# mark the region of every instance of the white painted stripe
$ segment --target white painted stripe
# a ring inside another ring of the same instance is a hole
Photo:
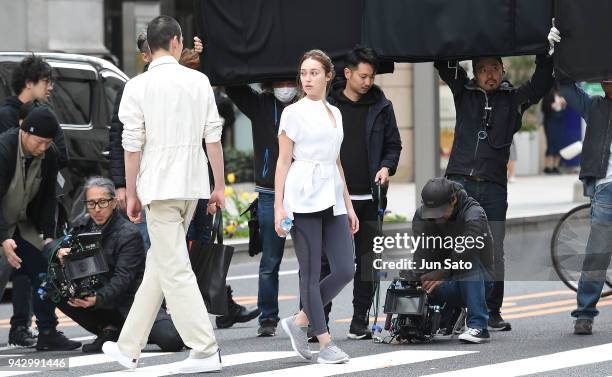
[[[222,364],[224,368],[236,365],[254,363],[292,357],[296,356],[295,352],[285,351],[287,352],[248,352],[228,355],[224,356],[222,353]],[[156,377],[177,374],[176,370],[177,362],[166,364],[154,365],[146,367],[138,368],[134,371],[129,373],[129,377],[136,376]],[[124,369],[123,371],[96,374],[92,375],[87,375],[87,377],[101,377],[126,376]]]
[[[481,376],[512,377],[540,373],[555,370],[602,362],[608,361],[612,360],[612,343],[602,345],[584,348],[535,357],[471,368],[464,369],[429,375],[426,377],[468,377]]]
[[[257,274],[251,274],[247,275],[240,275],[228,277],[227,276],[226,281],[238,280],[255,279],[259,277],[259,275]],[[279,271],[279,276],[291,275],[298,274],[299,269],[297,269],[293,270]]]
[[[94,354],[96,355],[91,355],[72,357],[69,358],[69,367],[71,368],[87,366],[106,363],[114,362],[109,357],[104,354]],[[39,373],[41,371],[25,371],[21,372],[5,371],[0,371],[0,377],[4,377],[22,375],[35,373]],[[141,359],[145,358],[168,355],[170,353],[147,352],[143,352],[140,357]],[[43,354],[29,354],[30,357],[43,357]]]
[[[280,376],[303,377],[321,377],[372,370],[415,363],[432,360],[475,353],[477,351],[442,351],[420,350],[404,350],[354,358],[347,363],[335,365],[323,364],[310,364],[303,366],[276,370],[244,375],[239,377],[269,377]]]

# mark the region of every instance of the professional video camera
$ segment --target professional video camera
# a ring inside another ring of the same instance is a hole
[[[387,290],[384,307],[384,313],[387,314],[384,329],[390,333],[391,338],[399,342],[423,342],[432,340],[436,336],[452,336],[460,331],[465,321],[465,309],[448,310],[444,305],[435,305],[430,303],[427,291],[422,287],[418,272],[408,270],[400,272],[400,278],[393,281]]]
[[[109,268],[100,245],[101,233],[97,232],[89,232],[79,233],[79,229],[73,229],[70,234],[66,234],[63,239],[52,244],[47,275],[37,292],[43,300],[50,300],[56,303],[73,298],[81,298],[93,295],[96,289],[102,285],[101,274],[108,272]],[[70,253],[64,257],[62,264],[57,256],[57,251],[62,248],[70,248]]]

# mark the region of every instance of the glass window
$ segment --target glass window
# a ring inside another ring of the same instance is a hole
[[[68,78],[59,76],[54,78],[54,86],[50,98],[50,102],[58,117],[61,124],[86,125],[90,123],[91,115],[91,102],[93,81]]]
[[[113,112],[115,102],[118,92],[124,85],[124,81],[121,80],[112,76],[108,76],[104,78],[104,90],[105,102],[108,110],[107,114],[109,114],[109,118],[107,121],[110,123]]]

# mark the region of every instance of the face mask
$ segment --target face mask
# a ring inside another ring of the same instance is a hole
[[[279,100],[281,102],[286,103],[292,100],[296,95],[297,91],[295,87],[281,87],[279,88],[274,88],[274,94],[275,98]]]

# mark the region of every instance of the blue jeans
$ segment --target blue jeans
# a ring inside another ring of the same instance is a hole
[[[145,211],[143,209],[141,213],[142,219],[142,221],[136,225],[143,239],[144,243],[145,253],[150,247],[150,240],[147,227]]]
[[[596,186],[591,208],[591,229],[585,252],[585,258],[583,263],[581,276],[578,287],[577,300],[577,309],[570,314],[575,318],[592,320],[599,312],[596,307],[600,297],[606,277],[607,268],[610,263],[612,252],[612,181]]]
[[[478,329],[487,329],[488,318],[489,318],[485,296],[485,286],[488,285],[485,281],[481,269],[475,269],[466,276],[457,277],[457,279],[444,282],[437,286],[430,295],[431,302],[438,305],[447,304],[447,309],[458,308],[467,308],[467,327]]]
[[[188,242],[198,240],[198,241],[207,242],[210,240],[212,229],[211,216],[207,214],[208,199],[199,199],[194,214],[192,221],[190,223],[187,233],[186,238]]]
[[[274,228],[274,202],[275,194],[259,193],[258,206],[257,210],[260,229],[260,234],[262,242],[262,254],[259,269],[258,308],[262,311],[259,320],[260,324],[268,319],[278,323],[279,318],[278,315],[279,311],[278,302],[279,280],[278,274],[284,251],[285,239],[278,236]]]
[[[495,274],[493,281],[486,285],[486,299],[489,312],[494,313],[499,313],[503,302],[504,292],[505,265],[504,254],[505,222],[508,205],[507,200],[507,188],[499,184],[488,181],[482,181],[480,182],[466,179],[464,176],[456,175],[449,175],[448,178],[461,184],[465,189],[468,195],[477,201],[483,208],[487,216],[491,230],[494,244]]]

